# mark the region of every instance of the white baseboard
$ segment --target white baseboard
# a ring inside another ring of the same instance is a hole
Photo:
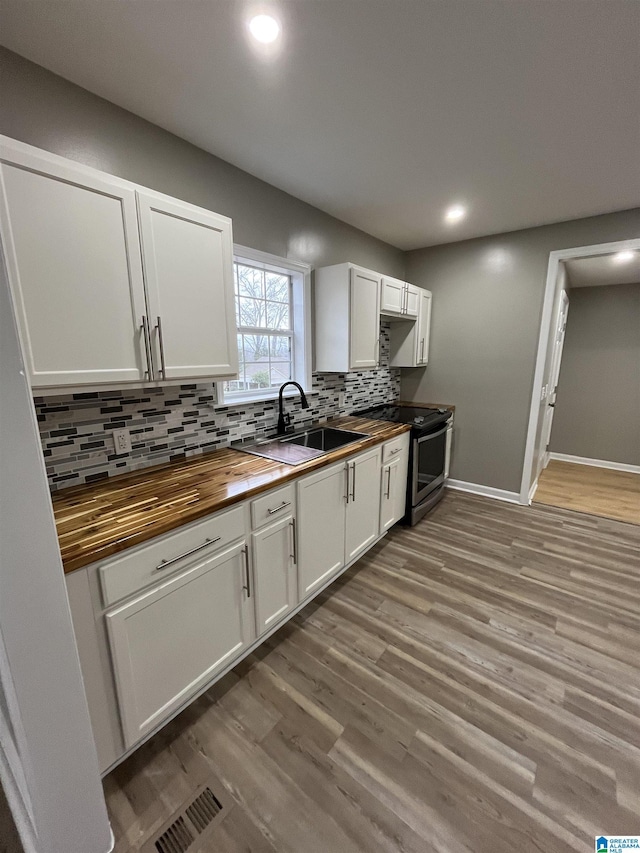
[[[571,463],[627,472],[630,473],[640,473],[640,466],[589,458],[575,456],[551,452],[550,459]]]
[[[529,492],[528,497],[528,504],[530,505],[532,503],[536,490],[537,492],[538,484],[538,479],[536,479],[536,480],[532,485]]]
[[[504,490],[449,478],[446,482],[447,487],[454,489],[495,499],[511,503],[520,504],[519,494],[515,492]]]

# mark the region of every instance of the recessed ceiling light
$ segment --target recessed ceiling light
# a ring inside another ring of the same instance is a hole
[[[619,252],[613,255],[613,261],[616,263],[627,263],[631,261],[636,257],[636,253],[630,250]]]
[[[448,208],[445,214],[445,220],[450,223],[454,223],[459,221],[463,219],[466,215],[467,211],[464,206],[459,204],[455,204]]]
[[[249,29],[253,37],[258,41],[265,44],[270,43],[276,40],[280,33],[280,26],[277,20],[269,15],[261,14],[252,18],[249,23]]]

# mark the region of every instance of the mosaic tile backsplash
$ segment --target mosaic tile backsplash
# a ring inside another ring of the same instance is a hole
[[[50,487],[52,491],[224,447],[240,441],[268,436],[275,432],[278,414],[277,400],[233,406],[217,404],[215,383],[199,383],[173,387],[144,389],[114,390],[58,396],[36,397],[35,404]],[[297,397],[286,401],[286,411],[290,413],[296,428],[362,408],[399,399],[401,371],[389,367],[389,323],[384,321],[381,325],[380,368],[373,370],[343,374],[314,374],[309,397],[310,409],[303,410]],[[131,436],[131,453],[115,454],[111,430],[126,428]],[[344,396],[343,407],[339,405],[341,392]]]

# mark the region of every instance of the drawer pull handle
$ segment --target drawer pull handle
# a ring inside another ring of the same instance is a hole
[[[219,536],[213,539],[208,538],[202,544],[169,560],[162,560],[159,565],[155,567],[155,571],[161,571],[181,560],[192,555],[209,546],[219,541],[223,537]]]
[[[246,586],[244,583],[242,588],[246,591],[247,595],[247,599],[251,597],[251,576],[250,572],[249,559],[248,546],[245,546],[243,549],[245,568]]]
[[[277,507],[270,509],[267,510],[268,514],[272,515],[291,505],[291,501],[284,501],[282,504]]]
[[[402,448],[397,448],[392,450],[391,450],[389,455],[395,455],[400,452],[401,452]]]
[[[292,552],[291,557],[297,566],[297,542],[296,519],[292,517],[290,524],[292,532]]]

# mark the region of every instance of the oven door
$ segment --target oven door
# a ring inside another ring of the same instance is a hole
[[[416,506],[444,482],[445,476],[446,444],[448,422],[435,432],[414,438],[413,443],[412,476],[412,505]]]

